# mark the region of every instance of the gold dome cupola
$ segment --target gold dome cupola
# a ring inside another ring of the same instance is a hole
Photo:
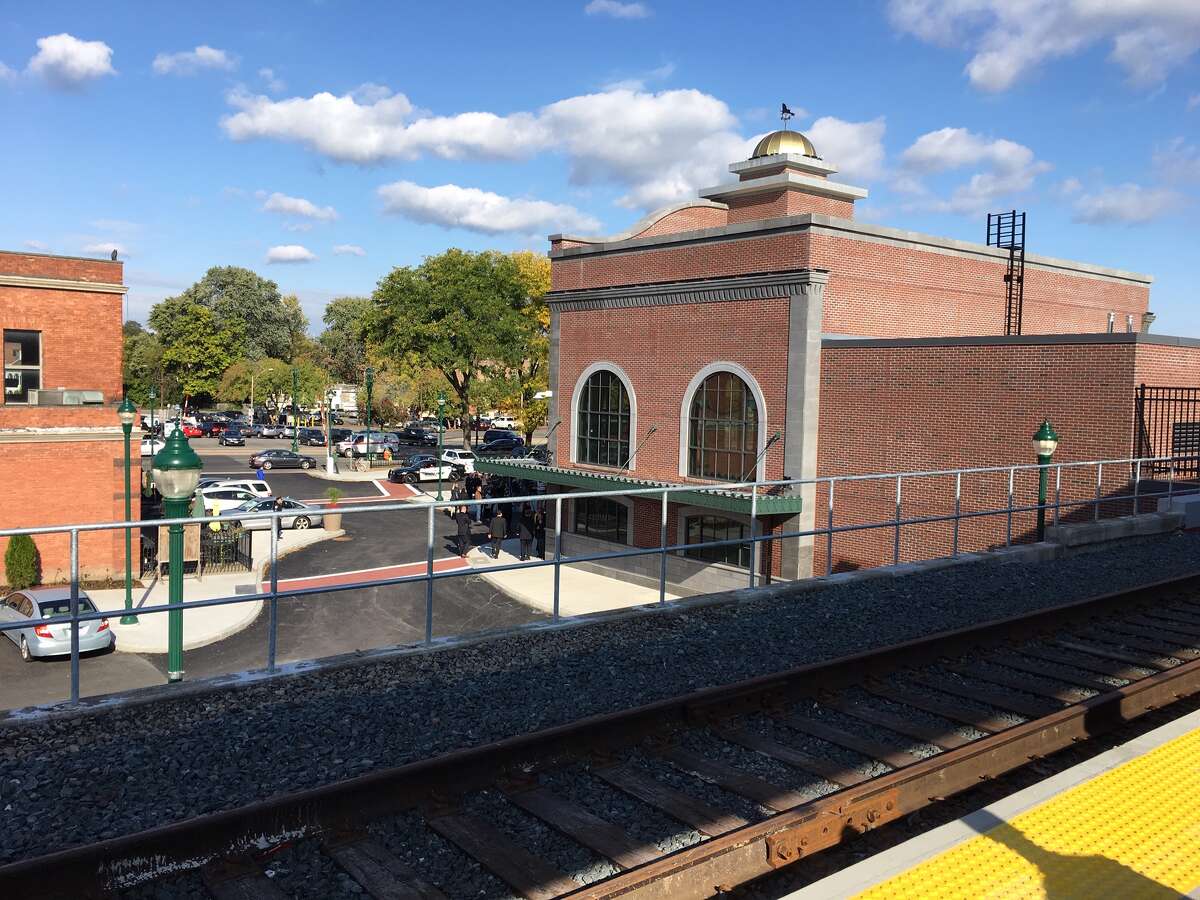
[[[754,159],[779,154],[794,154],[816,159],[820,158],[810,140],[801,132],[784,129],[773,132],[766,135],[758,142],[749,158]]]

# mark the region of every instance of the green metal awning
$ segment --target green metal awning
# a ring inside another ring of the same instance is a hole
[[[682,484],[648,480],[555,466],[545,466],[521,459],[479,458],[475,464],[476,470],[487,474],[523,479],[591,491],[614,491],[624,489],[683,487]],[[703,491],[692,490],[673,492],[670,496],[670,501],[711,509],[747,515],[751,512],[751,495],[743,490],[715,489]],[[759,494],[757,500],[757,515],[793,515],[801,512],[801,498],[797,495]],[[644,495],[652,499],[654,495]]]

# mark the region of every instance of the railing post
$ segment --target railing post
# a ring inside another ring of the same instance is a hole
[[[751,533],[749,567],[749,588],[755,587],[756,579],[757,549],[757,501],[758,483],[756,478],[752,489],[750,517],[750,529]]]
[[[834,525],[834,503],[835,481],[832,477],[829,482],[827,520],[826,549],[827,560],[826,563],[826,575],[832,575],[832,565]]]
[[[1007,511],[1006,534],[1006,547],[1010,547],[1012,542],[1013,509],[1014,503],[1014,491],[1015,467],[1010,467],[1008,483]]]
[[[562,533],[562,499],[561,495],[556,498],[555,525],[555,553],[553,595],[553,620],[558,621],[560,617],[560,588]]]
[[[1167,492],[1168,506],[1168,510],[1169,510],[1173,492],[1174,463],[1172,462],[1168,470],[1168,488]]]
[[[1138,459],[1135,463],[1133,499],[1134,515],[1139,514],[1140,510],[1139,500],[1140,486],[1141,459]]]
[[[962,473],[957,471],[955,482],[955,498],[953,528],[952,545],[952,557],[957,557],[959,553],[959,539],[961,512],[961,491]]]
[[[434,504],[430,503],[427,508],[428,512],[427,521],[427,560],[426,583],[426,611],[425,644],[432,643],[433,625],[434,573],[434,542],[435,520],[434,516],[435,510]]]
[[[278,579],[277,565],[278,561],[278,535],[281,525],[281,514],[277,512],[272,515],[270,533],[270,558],[269,563],[270,577],[269,622],[268,649],[268,671],[274,673],[276,666],[277,645]]]
[[[1094,521],[1099,521],[1100,515],[1100,511],[1102,484],[1103,462],[1097,462],[1097,473],[1094,506]]]
[[[667,561],[668,531],[668,491],[663,490],[661,498],[660,541],[659,604],[666,603]]]
[[[78,530],[73,528],[70,532],[70,561],[71,573],[70,594],[71,636],[70,659],[70,699],[73,704],[79,702],[80,692],[78,610],[79,588],[79,569]]]
[[[900,522],[901,518],[902,498],[902,475],[896,475],[895,514],[893,560],[893,564],[898,565],[900,560],[901,527]]]
[[[1061,481],[1062,465],[1061,463],[1056,466],[1055,498],[1054,519],[1054,526],[1058,527],[1059,523],[1061,500]]]

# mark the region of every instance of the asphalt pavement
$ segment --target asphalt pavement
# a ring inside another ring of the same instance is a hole
[[[321,657],[423,640],[426,626],[426,585],[421,583],[359,588],[278,601],[277,659],[281,662]],[[279,561],[279,579],[289,579],[426,561],[426,508],[415,503],[411,510],[367,512],[343,517],[345,536],[311,546]],[[434,636],[511,626],[543,617],[543,613],[517,602],[473,573],[434,582]],[[13,643],[0,637],[0,709],[60,701],[69,696],[69,661],[64,658],[23,663]],[[253,625],[225,640],[185,653],[184,668],[188,678],[200,678],[265,666],[269,628],[267,605]],[[166,655],[107,653],[81,657],[81,695],[89,696],[165,682]],[[264,447],[290,447],[290,441],[252,439],[247,447],[219,447],[212,438],[191,440],[204,463],[204,473],[253,477],[247,461],[251,452]],[[299,472],[275,470],[266,476],[275,494],[303,500],[321,500],[331,483]],[[453,520],[440,514],[435,517],[435,560],[455,558]],[[337,482],[345,503],[382,496],[371,482]],[[485,541],[483,526],[476,526],[475,544]],[[324,448],[307,448],[320,459]]]

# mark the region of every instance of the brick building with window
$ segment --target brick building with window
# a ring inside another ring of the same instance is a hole
[[[0,329],[3,333],[4,389],[0,411],[0,528],[7,528],[118,520],[124,519],[123,436],[115,410],[122,397],[122,327],[123,263],[115,261],[0,251]],[[101,578],[124,571],[124,542],[121,532],[81,533],[79,544],[81,574],[88,578]],[[69,538],[64,534],[36,536],[45,584],[63,580],[69,575]],[[0,538],[0,554],[8,539]]]
[[[1023,335],[1005,337],[1007,250],[855,221],[854,206],[868,191],[832,180],[835,170],[798,131],[780,131],[763,138],[750,159],[729,165],[736,180],[701,191],[698,199],[659,210],[622,234],[601,238],[551,235],[551,375],[554,464],[538,476],[554,491],[608,489],[1032,462],[1028,438],[1045,415],[1061,426],[1063,455],[1070,458],[1127,457],[1134,453],[1133,398],[1140,378],[1165,365],[1174,384],[1200,384],[1198,342],[1150,336],[1149,275],[1030,254],[1025,257]],[[660,499],[632,498],[565,504],[563,549],[570,555],[604,552],[620,545],[660,546],[663,525]],[[745,491],[676,495],[666,511],[668,544],[737,539],[750,533],[752,497]],[[745,585],[748,549],[735,544],[679,553],[669,561],[668,581],[677,592],[703,591]],[[808,529],[826,517],[825,501],[808,486],[763,492],[753,502],[759,533]],[[793,579],[825,571],[824,547],[808,538],[763,543],[762,573]],[[885,562],[879,537],[841,540],[834,569]],[[838,522],[888,519],[893,514],[865,489],[838,505]],[[657,581],[659,561],[651,556],[611,563],[632,578]],[[520,464],[484,461],[483,470],[516,476]],[[980,532],[972,543],[985,547],[992,538]]]

